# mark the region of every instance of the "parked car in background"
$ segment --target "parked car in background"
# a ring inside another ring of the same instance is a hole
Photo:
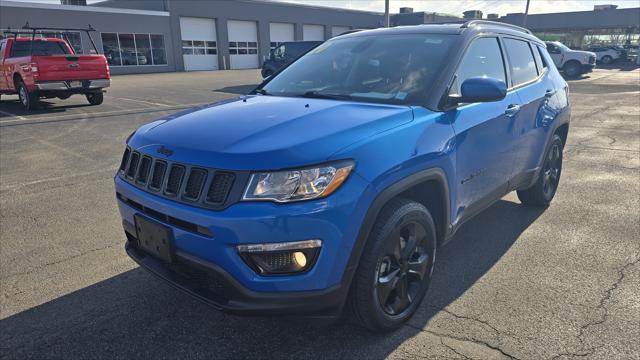
[[[548,52],[553,60],[556,67],[563,72],[568,77],[574,77],[592,71],[596,64],[596,54],[592,52],[576,50],[571,49],[559,42],[546,42],[546,47]]]
[[[147,57],[143,54],[139,52],[127,51],[123,51],[122,54],[122,64],[125,65],[146,65],[147,63]]]
[[[613,63],[613,62],[622,58],[622,53],[620,50],[609,47],[601,46],[591,46],[587,50],[596,54],[596,61],[603,64],[607,65]]]
[[[314,48],[322,43],[321,41],[299,41],[295,42],[284,42],[279,45],[270,52],[270,57],[263,64],[261,73],[263,78],[266,78],[272,75],[280,69],[293,61],[305,53]]]
[[[363,31],[333,38],[315,48],[261,84],[249,95],[169,116],[142,126],[128,137],[119,169],[114,177],[116,197],[126,238],[125,248],[130,257],[152,273],[217,308],[244,314],[309,314],[338,317],[346,307],[363,326],[378,333],[399,328],[416,312],[430,285],[437,247],[448,241],[462,224],[513,190],[525,205],[548,206],[556,193],[561,174],[563,149],[569,130],[568,86],[555,67],[543,42],[521,27],[486,21],[473,21],[463,24],[406,26]]]
[[[75,94],[83,94],[92,106],[102,104],[104,89],[110,86],[110,71],[105,56],[98,54],[94,44],[94,54],[76,54],[67,41],[59,38],[51,38],[35,37],[37,32],[48,28],[33,28],[26,26],[21,31],[11,32],[14,36],[0,40],[0,94],[18,94],[20,102],[27,111],[38,107],[40,98],[55,98],[66,99]],[[70,29],[68,30],[85,31],[89,37],[89,32],[96,30],[91,29]],[[29,37],[25,36],[25,32],[29,33]]]

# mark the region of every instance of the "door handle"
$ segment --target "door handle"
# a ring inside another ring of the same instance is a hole
[[[520,110],[520,106],[516,104],[510,104],[505,111],[505,113],[508,117],[512,117],[517,114]]]
[[[557,93],[557,90],[553,89],[550,89],[545,92],[545,97],[549,98],[553,96]]]

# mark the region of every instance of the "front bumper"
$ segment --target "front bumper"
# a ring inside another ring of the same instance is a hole
[[[230,275],[217,265],[206,262],[182,252],[176,252],[176,261],[170,264],[165,263],[135,248],[135,239],[127,232],[128,241],[125,246],[127,254],[142,267],[173,286],[220,310],[243,315],[281,315],[310,314],[328,316],[338,315],[348,291],[348,286],[339,285],[323,290],[303,292],[280,292],[262,293],[249,290],[240,284]]]
[[[73,91],[82,92],[88,90],[96,90],[104,88],[109,87],[111,83],[111,79],[96,79],[94,80],[82,80],[82,87],[71,87],[70,82],[68,81],[59,81],[39,82],[35,84],[36,88],[40,91]]]
[[[329,198],[283,205],[266,202],[243,202],[235,204],[220,212],[191,206],[150,194],[130,184],[116,176],[115,181],[118,205],[127,237],[127,252],[137,263],[173,285],[220,309],[247,314],[282,313],[331,314],[340,309],[346,297],[354,268],[347,265],[362,223],[374,192],[370,184],[354,173],[341,188]],[[307,272],[295,275],[263,276],[257,274],[241,259],[235,247],[240,244],[287,242],[321,238],[323,244],[314,266]],[[172,229],[176,252],[176,262],[168,264],[136,249],[135,214],[151,217]],[[163,221],[153,214],[166,214],[169,220]],[[187,221],[195,226],[185,227],[181,221]],[[210,287],[212,281],[223,286]]]

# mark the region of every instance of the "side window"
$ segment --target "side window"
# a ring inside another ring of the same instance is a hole
[[[459,95],[462,83],[467,79],[473,77],[489,77],[504,81],[506,84],[505,68],[501,50],[497,38],[491,37],[475,39],[468,48],[456,72],[456,76],[455,81],[451,89],[451,93]]]
[[[4,59],[4,53],[6,45],[6,41],[2,41],[4,42],[0,43],[0,61]]]
[[[537,67],[538,75],[541,75],[545,70],[547,66],[546,65],[542,59],[541,55],[540,50],[536,45],[532,44],[531,45],[533,52],[534,56]]]
[[[543,70],[544,71],[548,69],[548,64],[545,58],[544,51],[544,49],[536,45],[537,51],[534,52],[534,53],[538,52],[537,53],[541,61],[540,63]]]
[[[280,59],[284,57],[285,55],[285,44],[283,44],[279,46],[274,50],[274,56],[276,59]]]
[[[555,45],[551,43],[547,43],[546,45],[547,49],[550,54],[558,54],[560,53],[560,49]]]
[[[537,71],[533,55],[528,42],[509,38],[505,38],[504,40],[506,51],[509,57],[512,80],[512,86],[517,86],[537,78]]]

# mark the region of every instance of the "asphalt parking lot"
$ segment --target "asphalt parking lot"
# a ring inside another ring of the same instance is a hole
[[[391,335],[373,335],[349,324],[321,325],[303,319],[247,318],[222,314],[163,283],[136,266],[123,252],[124,237],[116,207],[112,178],[119,162],[126,136],[139,125],[180,109],[227,98],[248,91],[259,81],[258,70],[116,76],[102,106],[87,106],[84,97],[46,101],[45,109],[29,114],[22,112],[15,96],[3,96],[0,108],[0,358],[331,358],[365,359],[472,358],[562,359],[567,358],[618,359],[640,358],[640,106],[640,69],[605,69],[570,82],[573,116],[560,188],[552,205],[546,209],[524,208],[512,193],[464,226],[450,243],[440,250],[432,284],[425,301],[410,323]]]

